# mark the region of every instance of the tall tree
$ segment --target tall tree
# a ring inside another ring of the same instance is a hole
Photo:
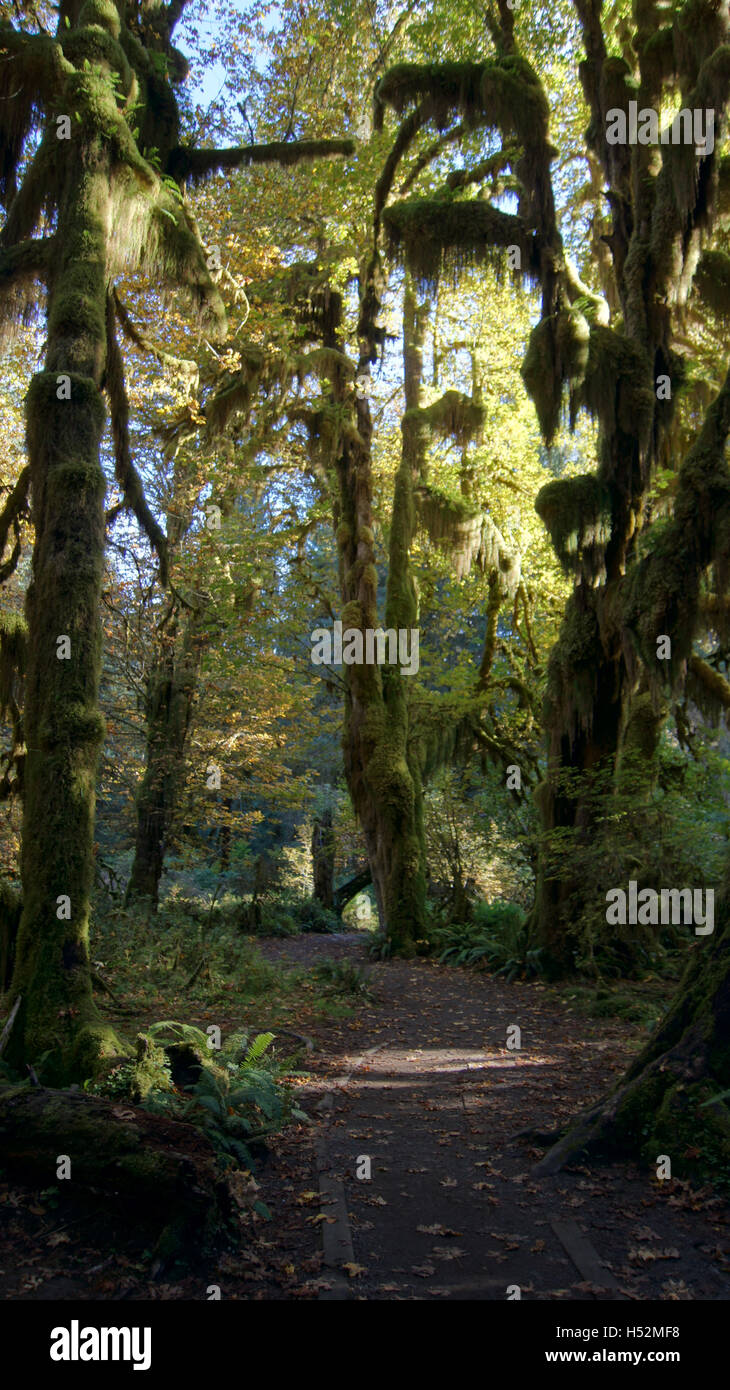
[[[186,72],[185,61],[171,43],[185,0],[164,5],[151,0],[129,7],[106,0],[63,0],[55,36],[6,22],[1,25],[0,190],[7,212],[0,242],[2,305],[6,318],[23,317],[38,280],[47,288],[46,364],[29,385],[26,408],[30,492],[35,533],[33,577],[27,600],[28,642],[25,730],[27,744],[22,869],[24,899],[11,997],[22,997],[10,1044],[11,1055],[26,1060],[51,1051],[49,1074],[57,1079],[89,1074],[98,1056],[120,1046],[109,1027],[99,1020],[92,1000],[88,955],[88,910],[92,880],[95,773],[104,724],[98,706],[105,480],[99,457],[106,416],[104,392],[110,408],[118,479],[126,501],[158,551],[163,581],[166,564],[165,537],[148,506],[128,448],[128,409],[112,292],[116,275],[140,269],[189,294],[214,335],[225,332],[225,309],[181,191],[186,182],[249,163],[346,152],[351,144],[330,140],[210,150],[182,144],[175,88]]]

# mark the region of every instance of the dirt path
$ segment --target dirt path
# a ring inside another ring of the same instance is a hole
[[[552,1179],[533,1180],[529,1169],[542,1152],[513,1137],[528,1125],[547,1130],[607,1089],[624,1066],[640,1034],[624,1024],[567,1017],[539,984],[514,984],[421,960],[368,965],[378,1003],[361,1008],[357,1021],[318,1030],[304,1107],[318,1118],[320,1165],[345,1194],[355,1265],[347,1272],[349,1296],[369,1299],[430,1298],[505,1300],[509,1286],[518,1286],[522,1297],[537,1299],[726,1299],[730,1294],[730,1254],[727,1205],[707,1191],[698,1194],[675,1180],[661,1182],[635,1165],[580,1166]],[[348,958],[367,964],[360,936],[310,937],[262,943],[266,957],[309,966],[322,957]],[[506,1048],[509,1027],[521,1029],[520,1051]],[[313,1254],[319,1224],[308,1209]],[[318,1113],[314,1108],[331,1091],[333,1108]],[[326,1297],[332,1276],[326,1272],[320,1288]],[[365,1167],[370,1159],[370,1179],[356,1177]]]

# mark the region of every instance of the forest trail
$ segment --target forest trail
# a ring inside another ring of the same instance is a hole
[[[321,1297],[506,1300],[508,1285],[519,1285],[522,1297],[537,1299],[722,1299],[728,1296],[730,1265],[726,1203],[708,1191],[698,1193],[676,1180],[663,1181],[631,1164],[577,1166],[554,1178],[533,1180],[530,1170],[542,1151],[514,1136],[528,1125],[546,1131],[606,1090],[623,1070],[640,1033],[621,1022],[572,1017],[541,985],[518,983],[419,960],[369,964],[376,1002],[362,1006],[356,1021],[317,1029],[302,1105],[317,1120],[313,1147],[329,1191],[341,1184],[352,1241],[349,1271],[327,1270],[307,1288]],[[347,958],[366,966],[362,938],[356,935],[261,943],[267,958],[311,966],[319,958]],[[314,1256],[317,1202],[289,1215],[303,1242],[309,1230]],[[507,1029],[516,1024],[521,1030],[521,1051],[507,1050]],[[356,1178],[357,1160],[370,1157],[371,1180]],[[334,1227],[329,1194],[321,1210]],[[317,1186],[314,1163],[309,1188]],[[337,1226],[328,1244],[343,1234]]]
[[[551,1130],[608,1089],[645,1036],[641,1027],[613,1019],[586,1019],[569,1012],[556,989],[537,983],[515,982],[426,960],[370,962],[362,933],[256,939],[266,960],[307,970],[326,960],[350,961],[370,977],[371,1001],[358,998],[347,1019],[308,1018],[304,1002],[301,1031],[310,1039],[296,1098],[311,1120],[273,1134],[257,1163],[258,1195],[270,1210],[271,1221],[243,1215],[238,1241],[224,1253],[160,1267],[122,1199],[95,1208],[70,1191],[60,1206],[52,1188],[42,1193],[16,1179],[0,1180],[0,1297],[28,1300],[206,1300],[213,1285],[224,1300],[427,1299],[506,1301],[508,1286],[518,1285],[522,1298],[557,1301],[606,1299],[723,1300],[730,1289],[729,1204],[708,1188],[698,1192],[677,1179],[661,1182],[634,1163],[577,1165],[553,1178],[534,1179],[530,1170],[543,1151],[515,1135],[527,1127]],[[507,1029],[520,1027],[520,1052],[507,1049]],[[358,1159],[370,1158],[371,1180],[357,1179]],[[280,1046],[292,1041],[281,1028]],[[232,1013],[226,1026],[241,1026]]]

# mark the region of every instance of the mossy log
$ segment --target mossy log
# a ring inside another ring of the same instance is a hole
[[[4,1169],[26,1182],[47,1186],[55,1182],[58,1157],[65,1154],[70,1160],[69,1193],[78,1199],[80,1193],[88,1193],[90,1200],[103,1198],[132,1204],[133,1216],[157,1231],[157,1253],[171,1257],[208,1249],[223,1232],[232,1209],[228,1186],[218,1169],[215,1152],[209,1141],[193,1126],[151,1114],[130,1104],[111,1101],[68,1090],[9,1088],[0,1091],[0,1147]]]
[[[666,1018],[609,1097],[587,1110],[536,1166],[536,1175],[555,1173],[566,1164],[590,1154],[598,1156],[633,1155],[651,1167],[662,1153],[670,1157],[673,1175],[704,1180],[726,1180],[730,1167],[730,1111],[726,1099],[730,1081],[730,902],[727,893],[718,905],[717,936],[695,944],[685,978]]]

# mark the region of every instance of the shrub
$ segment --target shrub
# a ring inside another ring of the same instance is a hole
[[[440,961],[463,966],[484,966],[494,973],[504,975],[510,980],[520,973],[537,974],[539,963],[539,950],[527,950],[526,915],[517,904],[502,902],[490,904],[481,901],[474,906],[471,921],[467,924],[455,923],[433,928],[430,934],[431,944]]]

